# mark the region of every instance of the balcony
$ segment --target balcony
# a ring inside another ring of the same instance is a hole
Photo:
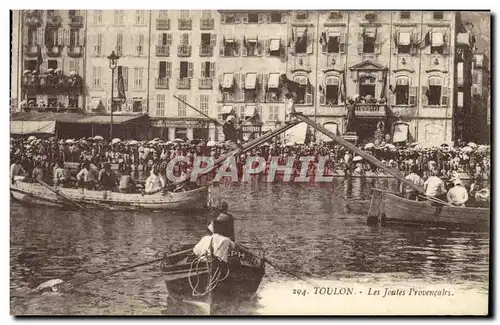
[[[160,18],[156,19],[156,29],[159,30],[169,30],[170,28],[170,19],[166,18]]]
[[[156,89],[169,89],[169,78],[157,78],[155,83]]]
[[[41,16],[39,12],[37,11],[31,11],[33,12],[28,12],[25,17],[25,25],[28,27],[40,27],[42,22]]]
[[[61,54],[63,47],[62,45],[46,45],[47,47],[47,56],[52,57],[57,57],[61,56]]]
[[[70,16],[70,20],[69,25],[71,28],[82,28],[83,26],[83,16],[77,15],[73,15],[75,16]]]
[[[213,79],[211,78],[200,78],[199,81],[199,89],[213,89]]]
[[[355,114],[358,116],[366,116],[385,117],[386,115],[386,105],[384,104],[356,104],[355,110]]]
[[[200,57],[209,57],[213,56],[213,46],[207,45],[201,45],[200,48]]]
[[[190,89],[191,87],[191,79],[189,78],[178,78],[177,81],[177,89]]]
[[[78,58],[82,57],[83,53],[83,46],[79,46],[73,45],[74,46],[69,46],[67,50],[68,56],[74,58]]]
[[[159,57],[168,57],[170,54],[170,46],[166,45],[156,45],[156,56]]]
[[[27,47],[26,45],[24,51],[26,56],[31,57],[38,57],[39,54],[41,50],[40,46],[36,45],[28,45]]]
[[[192,20],[190,19],[179,19],[178,22],[178,29],[181,30],[191,30],[192,28]]]
[[[51,15],[47,16],[47,27],[51,27],[58,28],[61,26],[61,22],[62,22],[61,16],[57,15]]]
[[[191,45],[180,45],[179,44],[177,53],[179,57],[187,57],[191,56]]]
[[[204,19],[200,19],[200,30],[213,30],[214,28],[214,19],[212,18],[202,18]]]

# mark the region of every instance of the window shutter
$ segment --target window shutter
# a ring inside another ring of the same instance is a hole
[[[213,78],[215,77],[215,67],[216,63],[214,62],[210,62],[210,76],[208,77]]]
[[[268,83],[269,75],[268,73],[264,73],[263,78],[263,92],[266,92],[267,87]]]
[[[163,33],[158,33],[157,36],[157,44],[158,46],[162,46],[163,44]]]
[[[380,54],[381,53],[382,45],[381,37],[380,32],[378,32],[376,33],[375,46],[375,52],[376,54]]]
[[[422,105],[424,106],[428,106],[428,96],[427,98],[428,87],[423,86],[421,87],[422,89]]]
[[[212,46],[216,46],[216,42],[217,36],[216,34],[211,34],[210,37],[210,45]]]
[[[264,42],[264,54],[265,56],[269,56],[270,54],[270,40],[266,39]]]
[[[323,92],[321,92],[320,95],[320,104],[323,105],[325,104],[325,96]]]
[[[345,53],[346,44],[346,33],[342,32],[340,33],[339,44],[339,51],[341,54]]]
[[[417,105],[416,104],[417,94],[417,87],[415,86],[410,86],[409,89],[409,100],[408,105],[413,106]]]
[[[262,40],[261,42],[257,43],[256,48],[256,55],[259,56],[263,56],[264,52],[263,46],[264,47]]]
[[[85,45],[86,35],[86,29],[83,29],[83,28],[79,30],[79,41],[78,45],[83,46]]]
[[[258,16],[258,23],[261,24],[265,22],[265,19],[264,14],[259,13]]]
[[[166,33],[166,42],[167,44],[165,45],[171,46],[172,44],[172,34],[170,33]]]
[[[449,103],[449,88],[447,87],[442,87],[441,94],[441,106],[448,107]]]
[[[358,39],[357,48],[358,54],[362,54],[363,52],[363,37],[361,33],[358,33]]]
[[[449,55],[450,53],[450,45],[448,41],[446,32],[444,32],[443,35],[443,55]]]
[[[69,45],[69,39],[66,38],[66,34],[68,30],[66,29],[58,28],[57,31],[57,45]]]
[[[426,54],[431,54],[431,44],[427,45],[426,48]],[[429,31],[429,38],[431,43],[432,43],[432,31]]]
[[[244,46],[242,46],[241,51],[241,56],[247,56],[247,48]]]
[[[128,67],[122,67],[122,74],[124,86],[124,90],[128,90]]]
[[[313,95],[310,93],[306,93],[305,98],[305,100],[306,104],[311,105],[312,105],[313,101]]]
[[[40,46],[43,46],[44,44],[44,29],[42,28],[38,28],[37,31],[37,41],[38,42],[34,43]]]
[[[29,39],[28,34],[29,32],[27,28],[24,28],[23,31],[23,45],[28,45]]]
[[[241,73],[240,76],[240,84],[239,86],[241,90],[244,90],[245,86],[245,79],[246,75],[245,73]]]
[[[391,106],[395,106],[396,104],[396,94],[395,94],[391,92],[388,95],[389,99],[389,103]]]
[[[189,62],[188,65],[188,78],[193,78],[193,66],[194,66],[193,62]]]
[[[313,33],[311,32],[309,33],[307,33],[307,52],[308,54],[312,54],[313,52],[313,42],[314,44]]]
[[[201,67],[201,78],[206,78],[207,76],[205,74],[205,64],[207,63],[203,62],[202,62],[200,63]]]
[[[166,77],[168,78],[172,78],[172,64],[171,62],[167,62],[166,65]]]

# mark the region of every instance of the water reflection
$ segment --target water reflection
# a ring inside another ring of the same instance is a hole
[[[316,279],[336,279],[345,274],[368,281],[381,274],[391,274],[389,280],[399,274],[416,279],[461,283],[468,286],[488,286],[489,234],[432,228],[397,227],[375,228],[367,226],[365,216],[346,212],[343,207],[343,197],[367,199],[372,187],[398,188],[396,182],[385,179],[337,179],[330,183],[318,184],[277,182],[273,184],[255,181],[224,186],[222,192],[236,218],[236,237],[238,241],[258,251],[264,250],[268,258],[285,269]],[[156,265],[133,270],[82,286],[63,297],[23,297],[13,294],[28,287],[33,288],[49,278],[68,279],[88,274],[92,270],[109,270],[151,259],[172,245],[196,242],[202,235],[209,219],[203,215],[185,215],[171,212],[135,213],[112,211],[70,212],[52,208],[30,208],[13,203],[11,207],[11,296],[12,313],[127,314],[163,314],[165,310],[165,288]],[[267,266],[265,277],[259,290],[260,297],[268,300],[266,287],[291,277]],[[239,308],[239,313],[258,313],[261,307],[251,302]]]

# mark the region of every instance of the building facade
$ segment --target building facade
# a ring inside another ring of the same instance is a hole
[[[282,124],[285,118],[283,77],[298,83],[296,109],[338,134],[346,133],[346,105],[351,98],[360,98],[356,107],[356,130],[360,141],[372,139],[376,130],[391,137],[394,142],[419,141],[448,142],[464,135],[467,107],[472,107],[474,88],[481,93],[488,90],[486,73],[476,64],[472,73],[474,57],[471,42],[471,32],[464,28],[458,12],[446,11],[347,11],[191,10],[90,10],[85,12],[59,11],[59,20],[52,18],[55,11],[17,12],[22,22],[12,32],[24,41],[21,50],[13,44],[12,57],[37,59],[39,46],[43,61],[42,69],[52,67],[63,67],[63,72],[78,70],[85,82],[84,92],[78,97],[78,105],[89,111],[109,113],[111,105],[111,73],[107,56],[114,50],[120,57],[115,73],[114,102],[115,111],[123,114],[146,113],[151,117],[150,136],[171,140],[175,138],[201,138],[219,140],[223,138],[220,124],[228,114],[234,114],[243,126],[245,139]],[[30,71],[35,65],[25,60],[18,67],[12,66],[20,78],[13,84],[12,97],[32,100],[33,96],[20,80],[26,66]],[[63,31],[54,35],[38,32],[58,27]],[[49,35],[51,42],[43,41],[41,35]],[[81,21],[77,40],[74,30]],[[469,111],[487,110],[482,106]],[[182,102],[193,105],[196,110]]]

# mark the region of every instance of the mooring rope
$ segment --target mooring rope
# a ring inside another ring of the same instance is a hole
[[[229,275],[229,269],[226,263],[216,256],[212,256],[206,253],[192,260],[190,267],[188,280],[191,287],[193,296],[203,296],[211,292],[217,287],[219,283],[225,280]],[[200,263],[205,262],[205,265],[208,271],[212,263],[217,263],[217,267],[214,272],[208,272],[208,282],[206,287],[204,291],[199,291],[198,287],[200,284]],[[194,285],[191,278],[194,273],[196,276],[196,282]],[[225,265],[226,271],[224,275],[221,269],[221,265]]]

